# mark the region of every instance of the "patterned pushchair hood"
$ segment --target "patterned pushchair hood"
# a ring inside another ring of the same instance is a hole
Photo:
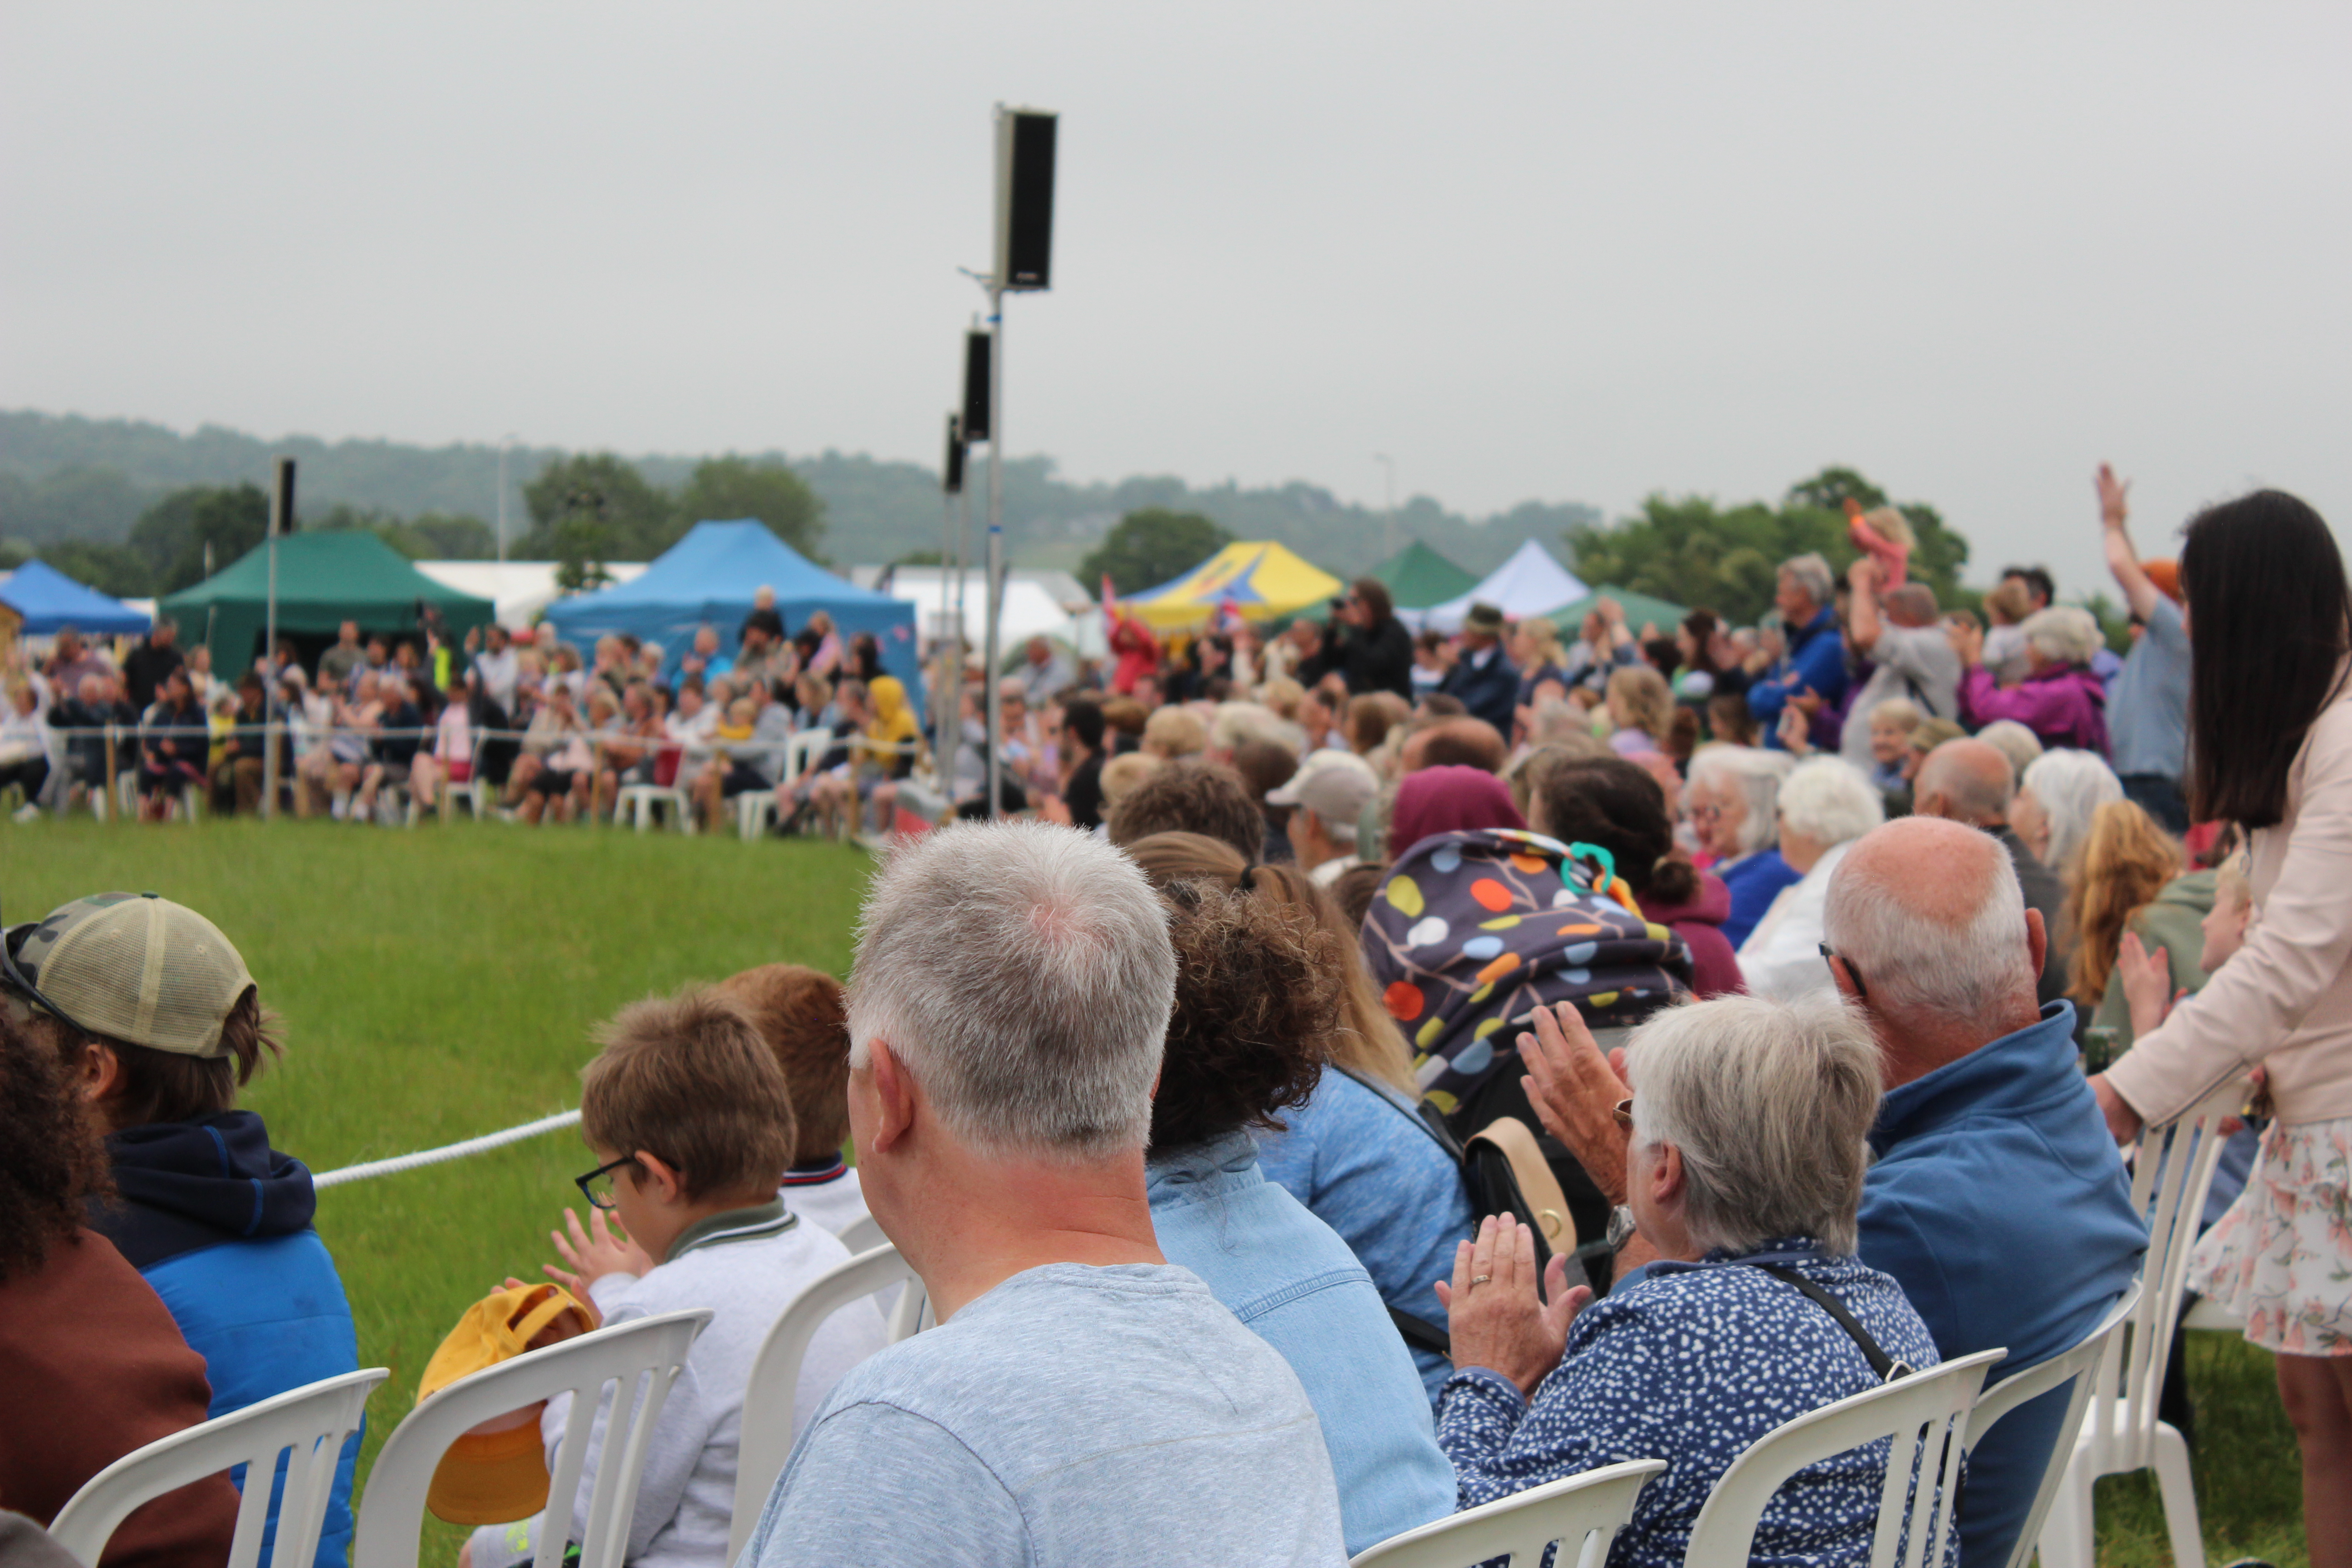
[[[1515,1062],[1516,1022],[1539,1005],[1572,1000],[1593,1028],[1634,1023],[1690,987],[1691,962],[1687,947],[1669,928],[1650,921],[1603,889],[1614,880],[1606,852],[1515,828],[1442,834],[1419,842],[1398,861],[1376,894],[1360,934],[1365,959],[1390,1012],[1414,1049],[1416,1076],[1429,1100],[1448,1115],[1503,1064]]]

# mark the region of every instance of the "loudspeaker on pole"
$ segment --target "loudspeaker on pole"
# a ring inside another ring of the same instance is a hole
[[[947,416],[945,454],[942,470],[942,489],[949,495],[961,494],[964,482],[965,447],[961,420],[958,415],[951,413]]]
[[[1054,113],[1017,109],[999,109],[997,167],[998,187],[996,278],[1002,289],[1015,291],[1049,289],[1057,118]]]
[[[983,443],[991,440],[991,364],[992,340],[990,333],[980,331],[967,332],[963,402],[961,424],[961,438],[964,443]]]
[[[294,531],[296,481],[296,460],[289,456],[276,458],[271,528],[274,532],[287,534]]]

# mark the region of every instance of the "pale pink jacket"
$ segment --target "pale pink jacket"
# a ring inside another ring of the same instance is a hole
[[[2290,1124],[2352,1117],[2352,699],[2328,705],[2308,733],[2290,772],[2285,815],[2281,824],[2252,835],[2249,881],[2260,915],[2240,952],[2108,1069],[2107,1080],[2147,1122],[2171,1119],[2227,1080],[2262,1065],[2281,1121]]]

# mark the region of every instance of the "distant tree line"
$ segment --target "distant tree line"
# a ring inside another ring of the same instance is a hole
[[[610,561],[648,561],[677,542],[697,521],[756,518],[793,547],[817,561],[824,525],[824,506],[805,483],[780,460],[727,457],[701,461],[675,493],[647,481],[633,464],[606,453],[571,458],[551,464],[523,490],[533,528],[510,555],[558,562],[558,582],[566,588],[588,587],[605,580]]]
[[[35,545],[64,539],[121,545],[139,517],[166,495],[185,487],[264,482],[273,455],[296,457],[311,510],[341,502],[376,520],[498,515],[500,448],[486,444],[439,446],[292,437],[268,441],[214,426],[185,435],[152,423],[0,410],[0,540]],[[1423,494],[1400,499],[1393,517],[1310,483],[1195,485],[1169,475],[1082,482],[1065,478],[1047,456],[1009,458],[1003,479],[1006,546],[1017,565],[1074,568],[1126,513],[1150,509],[1203,516],[1238,538],[1276,540],[1343,576],[1370,567],[1414,539],[1424,540],[1475,574],[1493,568],[1530,538],[1556,545],[1564,528],[1601,521],[1598,510],[1577,502],[1530,501],[1482,518],[1453,510]],[[789,468],[822,503],[834,552],[843,563],[891,561],[941,547],[941,499],[937,470],[922,464],[828,450],[791,456],[775,450],[731,459],[754,468]],[[583,459],[553,447],[517,446],[507,463],[510,554],[523,554],[522,534],[538,527],[524,495],[552,466]],[[692,457],[641,456],[625,460],[647,487],[682,496],[703,461]],[[972,540],[977,549],[980,496],[974,493]],[[975,489],[986,480],[984,462],[974,471]],[[624,559],[634,545],[605,546]]]

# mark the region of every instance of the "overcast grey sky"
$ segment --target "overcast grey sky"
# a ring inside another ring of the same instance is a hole
[[[1652,489],[1763,497],[1832,460],[1937,506],[1978,544],[1977,571],[2039,557],[2078,587],[2099,582],[2089,472],[2103,456],[2131,475],[2151,547],[2199,502],[2268,481],[2352,521],[2352,447],[2341,431],[2352,367],[2351,7],[2274,6],[1387,5],[992,5],[8,4],[0,22],[0,405],[312,434],[673,451],[833,447],[932,462],[975,289],[954,270],[988,258],[991,103],[1003,99],[1063,113],[1055,290],[1011,303],[1006,421],[1013,451],[1053,453],[1071,476],[1310,480],[1377,503],[1385,451],[1402,487],[1476,512],[1530,498],[1586,500],[1619,514]]]

